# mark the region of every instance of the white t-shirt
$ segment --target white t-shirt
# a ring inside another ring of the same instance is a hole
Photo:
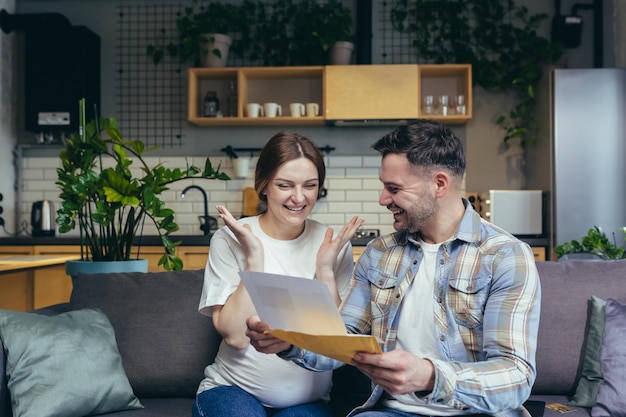
[[[237,386],[254,396],[266,406],[276,408],[282,408],[327,398],[330,391],[332,375],[331,371],[317,372],[306,370],[290,361],[286,361],[274,355],[259,353],[250,345],[241,350],[233,349],[222,341],[215,362],[205,368],[205,378],[200,384],[198,393],[218,386],[231,385]],[[276,240],[266,235],[259,226],[258,216],[237,220],[241,224],[249,224],[253,233],[261,240],[264,248],[264,258],[265,272],[309,278],[314,278],[316,255],[328,227],[312,220],[306,220],[304,233],[294,240]],[[245,258],[238,242],[232,233],[226,226],[218,230],[212,238],[199,308],[201,314],[211,315],[211,306],[223,305],[240,283],[238,272],[244,270]],[[347,243],[338,256],[334,269],[339,294],[343,299],[347,293],[353,266],[352,244]]]
[[[402,302],[399,313],[400,317],[398,324],[396,347],[423,358],[442,359],[438,347],[436,338],[434,310],[435,303],[434,286],[437,264],[437,255],[441,244],[429,244],[420,240],[424,256],[416,275],[407,292]],[[465,414],[464,412],[455,408],[436,404],[430,404],[413,393],[398,395],[384,399],[384,405],[388,407],[411,413],[438,416],[449,416]]]

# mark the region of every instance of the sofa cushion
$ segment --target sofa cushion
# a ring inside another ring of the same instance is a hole
[[[73,309],[98,308],[108,316],[116,332],[119,349],[126,372],[136,395],[140,397],[194,397],[199,384],[203,377],[203,368],[214,360],[220,340],[219,334],[213,328],[211,318],[198,314],[198,305],[203,283],[203,270],[147,273],[79,274],[74,281],[70,304]]]
[[[50,317],[37,314],[0,310],[0,335],[6,354],[6,371],[8,378],[8,388],[11,394],[14,417],[37,417],[61,415],[65,417],[81,417],[87,415],[106,413],[122,410],[143,408],[141,404],[134,395],[121,363],[112,326],[104,314],[96,310],[87,309],[64,313]]]
[[[544,261],[536,263],[541,281],[542,292],[541,313],[538,336],[536,361],[537,377],[533,389],[533,394],[550,394],[573,395],[580,372],[580,367],[584,354],[584,342],[588,314],[587,309],[588,301],[593,295],[605,299],[612,298],[626,302],[626,260],[606,261],[599,262],[595,261],[573,260],[561,262]]]
[[[598,391],[596,403],[592,408],[592,417],[622,417],[626,416],[626,381],[626,341],[626,304],[608,298],[605,309],[605,323],[601,351],[601,359],[603,380]]]
[[[601,359],[600,358],[605,318],[605,301],[598,297],[592,296],[589,305],[589,322],[586,337],[584,358],[583,359],[581,376],[578,382],[574,396],[568,404],[574,406],[591,407],[595,404],[598,390],[602,379]]]

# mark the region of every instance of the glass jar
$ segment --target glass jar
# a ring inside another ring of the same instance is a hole
[[[203,117],[217,117],[219,109],[219,100],[217,96],[215,91],[208,91],[203,101]]]

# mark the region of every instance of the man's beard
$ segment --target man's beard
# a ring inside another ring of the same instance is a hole
[[[395,230],[402,231],[406,231],[409,233],[414,233],[422,229],[425,224],[432,218],[439,208],[437,200],[426,192],[424,192],[422,196],[423,197],[418,207],[413,207],[410,211],[405,209],[406,223]]]

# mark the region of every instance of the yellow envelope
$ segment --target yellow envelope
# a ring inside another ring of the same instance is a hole
[[[239,273],[260,318],[272,328],[266,333],[299,347],[349,364],[357,352],[382,353],[376,338],[370,335],[356,335],[348,334],[334,300],[325,284],[313,279],[258,272],[244,271]]]
[[[374,336],[366,335],[315,335],[291,331],[287,331],[278,329],[272,329],[265,332],[301,348],[350,364],[351,360],[357,352],[363,352],[377,354],[382,353],[379,345]]]

